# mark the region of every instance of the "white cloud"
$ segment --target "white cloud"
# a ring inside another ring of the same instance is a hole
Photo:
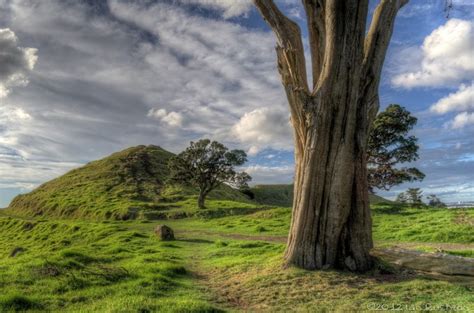
[[[248,146],[248,150],[249,154],[255,154],[259,152],[263,149],[269,147],[277,149],[292,149],[292,139],[288,113],[282,110],[278,110],[270,108],[260,108],[244,114],[238,122],[232,127],[232,132],[237,139],[242,143]]]
[[[272,183],[276,183],[287,184],[293,182],[294,170],[294,165],[267,166],[261,165],[253,165],[247,167],[241,168],[246,172],[252,177],[252,181],[259,184]]]
[[[471,113],[467,112],[462,112],[464,113],[457,114],[453,120],[446,125],[454,129],[458,129],[474,125],[474,112]]]
[[[183,122],[183,116],[181,113],[177,112],[172,112],[174,111],[167,113],[168,112],[164,109],[151,109],[148,114],[149,117],[152,117],[160,120],[164,122],[173,127],[181,127]]]
[[[394,76],[392,80],[392,84],[400,87],[409,88],[422,86],[435,87],[443,87],[456,85],[465,80],[473,77],[474,73],[474,59],[473,55],[474,29],[472,21],[457,19],[450,19],[443,25],[433,31],[430,35],[426,37],[423,44],[420,48],[422,55],[422,60],[418,69],[404,72]],[[404,61],[411,63],[408,59]]]
[[[15,123],[23,121],[28,121],[32,119],[31,115],[22,108],[5,106],[1,106],[3,107],[0,107],[0,121],[4,125],[7,123]]]
[[[430,110],[438,114],[443,114],[452,111],[466,111],[472,109],[474,110],[474,81],[470,86],[465,85],[461,85],[458,91],[451,93],[445,97],[441,99],[431,106]]]
[[[14,32],[8,28],[0,29],[0,98],[6,97],[9,93],[11,87],[25,85],[28,83],[27,76],[29,71],[33,70],[37,60],[37,54],[36,56],[37,49],[31,48],[23,48],[18,45],[18,39]]]
[[[226,19],[239,16],[246,14],[251,10],[252,4],[251,0],[180,0],[181,3],[190,4],[195,4],[200,5],[207,8],[217,10],[222,12],[222,16]]]
[[[147,115],[148,117],[152,117],[160,120],[166,116],[167,116],[167,111],[164,109],[150,109],[150,110]]]

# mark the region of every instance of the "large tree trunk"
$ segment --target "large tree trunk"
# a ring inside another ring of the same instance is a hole
[[[367,135],[367,129],[362,124],[354,123],[352,127],[341,128],[337,127],[337,115],[341,120],[351,118],[342,112],[337,114],[335,119],[329,118],[310,129],[305,139],[303,149],[296,149],[295,157],[296,165],[295,187],[292,221],[285,257],[288,263],[308,269],[318,269],[332,267],[361,271],[369,269],[372,264],[369,252],[372,247],[371,224],[370,210],[368,201],[366,164],[364,143]]]
[[[307,16],[312,63],[313,87],[308,88],[304,53],[299,26],[282,14],[272,0],[253,0],[264,18],[276,34],[278,43],[277,47],[278,67],[288,99],[295,138],[295,176],[292,220],[285,258],[287,263],[308,269],[345,268],[355,271],[365,271],[371,267],[372,261],[369,252],[372,247],[371,219],[368,198],[368,188],[366,162],[367,139],[370,126],[378,109],[378,86],[383,62],[397,12],[408,0],[382,0],[375,11],[369,33],[365,34],[368,9],[368,0],[303,0]]]

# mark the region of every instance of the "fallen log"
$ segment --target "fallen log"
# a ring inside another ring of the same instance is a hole
[[[372,250],[371,254],[393,265],[400,267],[423,272],[437,276],[451,276],[453,280],[467,282],[474,284],[474,258],[455,256],[442,253],[428,253],[419,251],[396,248],[392,248],[388,249],[376,249]]]

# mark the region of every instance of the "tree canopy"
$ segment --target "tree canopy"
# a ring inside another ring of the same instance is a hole
[[[408,188],[407,191],[400,193],[397,197],[396,201],[405,204],[409,204],[415,207],[422,207],[424,204],[422,200],[422,195],[423,191],[419,188]]]
[[[437,195],[433,194],[431,194],[426,197],[428,201],[428,205],[432,207],[443,208],[447,207],[446,206],[446,204],[439,199]]]
[[[397,104],[391,104],[385,110],[377,115],[374,121],[369,137],[367,157],[369,188],[372,192],[374,188],[387,190],[396,185],[406,182],[418,181],[422,180],[426,175],[414,167],[397,167],[398,164],[415,161],[419,158],[418,151],[419,147],[417,143],[417,138],[409,133],[417,122],[417,118],[411,115],[411,113],[403,107]]]
[[[245,152],[241,150],[230,150],[221,143],[207,139],[203,139],[196,142],[191,142],[189,147],[184,151],[172,158],[169,163],[169,167],[171,172],[170,178],[171,182],[189,185],[199,188],[198,207],[205,208],[205,199],[208,194],[217,187],[224,183],[236,188],[240,188],[247,187],[247,182],[252,179],[246,172],[237,172],[234,167],[242,165],[247,161],[247,156]]]

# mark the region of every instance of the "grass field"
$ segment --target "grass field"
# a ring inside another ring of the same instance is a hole
[[[19,311],[106,312],[195,312],[250,311],[352,312],[373,311],[381,304],[431,311],[446,311],[455,306],[458,312],[474,311],[474,295],[472,287],[457,283],[433,279],[416,273],[380,266],[371,272],[363,275],[328,270],[312,272],[293,268],[284,269],[282,265],[283,241],[289,226],[290,210],[286,208],[267,209],[248,214],[241,210],[235,210],[235,203],[211,199],[209,212],[198,217],[159,221],[87,221],[13,217],[0,212],[0,312]],[[410,244],[413,248],[429,251],[441,243],[467,246],[450,252],[472,257],[472,250],[466,249],[474,242],[472,223],[474,210],[405,209],[394,206],[380,206],[373,209],[375,245]],[[172,242],[160,242],[153,233],[153,228],[160,223],[167,223],[175,229],[177,240]],[[221,212],[227,208],[238,215],[226,215]]]

